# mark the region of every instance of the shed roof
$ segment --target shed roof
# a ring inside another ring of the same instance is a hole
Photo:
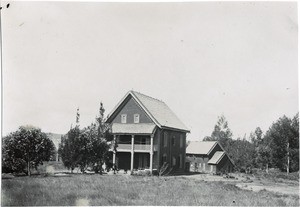
[[[120,133],[125,134],[152,134],[156,125],[154,124],[148,123],[130,124],[113,123],[112,126],[112,133],[116,134]]]
[[[116,106],[107,120],[109,121],[116,111],[122,104],[126,99],[127,97],[132,96],[140,106],[146,113],[157,126],[161,128],[164,127],[176,129],[181,130],[188,132],[189,132],[189,130],[180,120],[170,108],[162,101],[151,97],[140,93],[135,91],[129,91],[117,106]]]
[[[215,153],[212,158],[208,161],[208,164],[218,164],[221,160],[226,154],[226,153],[222,151],[219,151],[215,152]]]
[[[218,143],[217,141],[191,141],[186,149],[186,154],[203,154],[208,155],[210,152]]]

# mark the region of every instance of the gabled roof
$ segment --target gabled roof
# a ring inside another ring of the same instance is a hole
[[[116,123],[112,124],[112,133],[116,134],[120,133],[125,134],[152,134],[156,125],[155,124],[147,123],[131,124],[127,124]]]
[[[186,154],[197,154],[208,155],[218,143],[217,141],[191,141],[186,149]],[[222,146],[221,148],[223,149]]]
[[[215,152],[215,153],[212,158],[208,161],[208,164],[218,164],[221,160],[226,154],[226,153],[222,151],[219,151]]]
[[[175,129],[187,132],[190,132],[187,128],[179,119],[174,113],[164,102],[146,95],[133,91],[129,91],[125,96],[113,110],[111,114],[109,116],[106,122],[110,122],[112,118],[116,115],[116,112],[126,99],[131,96],[139,105],[156,125],[160,128],[168,128]]]

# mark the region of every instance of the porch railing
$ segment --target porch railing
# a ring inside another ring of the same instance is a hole
[[[149,144],[134,144],[134,151],[141,151],[150,152],[151,145]],[[131,144],[118,144],[117,151],[131,151]],[[157,151],[157,147],[155,144],[153,147],[154,152],[155,151]],[[112,147],[111,150],[113,149]]]

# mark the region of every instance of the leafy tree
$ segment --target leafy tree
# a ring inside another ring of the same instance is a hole
[[[252,143],[256,146],[257,146],[262,142],[263,136],[263,132],[260,127],[257,127],[254,132],[255,133],[251,132],[250,135],[250,139]]]
[[[219,117],[218,116],[218,120],[210,137],[206,137],[202,140],[207,141],[217,141],[223,146],[226,151],[228,151],[230,141],[232,140],[232,133],[228,126],[228,123],[224,115],[223,115]]]
[[[272,156],[272,144],[273,146],[272,139],[269,137],[264,137],[263,139],[256,148],[255,150],[256,152],[255,160],[256,166],[260,167],[261,169],[265,169],[268,174],[269,165],[270,166],[272,166],[273,157]]]
[[[286,170],[288,174],[291,171],[295,171],[299,170],[299,119],[298,114],[292,119],[288,118],[289,117],[284,116],[271,125],[264,138],[264,139],[269,140],[270,145],[271,149],[272,159],[272,164],[276,167],[282,170]]]
[[[53,142],[47,137],[46,133],[44,133],[38,128],[31,126],[21,126],[17,131],[13,132],[4,138],[2,148],[3,156],[2,158],[3,164],[2,164],[4,172],[17,172],[15,173],[23,172],[27,173],[30,177],[32,167],[37,168],[38,165],[43,164],[43,161],[48,161],[54,156],[55,152],[55,148]]]
[[[61,144],[60,143],[58,152],[62,159],[64,166],[71,170],[72,173],[73,171],[77,165],[78,153],[79,153],[78,146],[78,141],[80,134],[80,130],[78,126],[74,127],[76,128],[71,128],[67,134],[68,135],[63,136]]]
[[[59,148],[59,152],[62,158],[63,162],[66,167],[72,171],[77,167],[80,167],[81,172],[85,172],[89,166],[94,169],[96,173],[102,173],[102,166],[108,156],[108,152],[109,146],[105,137],[103,136],[107,135],[106,130],[109,128],[105,125],[104,118],[104,110],[103,105],[104,104],[100,103],[100,115],[96,119],[96,124],[92,123],[91,125],[80,130],[78,123],[75,128],[70,130],[67,135],[63,140]],[[79,114],[77,110],[77,116],[76,122],[79,123]]]
[[[243,139],[231,140],[227,143],[229,143],[227,152],[234,162],[235,165],[238,170],[242,171],[246,171],[247,169],[251,169],[253,166],[253,160],[255,156],[255,149],[253,144],[251,143],[244,137]]]
[[[263,142],[263,132],[260,127],[257,127],[254,132],[251,132],[250,135],[250,139],[251,143],[253,146],[255,151],[253,162],[253,167],[258,167],[260,166],[262,169],[262,165],[259,165],[258,162],[257,158],[259,155],[259,151],[260,151],[264,148],[260,148],[260,144],[261,146]]]

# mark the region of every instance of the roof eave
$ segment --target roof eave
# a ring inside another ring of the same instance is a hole
[[[190,130],[184,129],[176,128],[165,126],[161,126],[162,129],[167,129],[177,131],[185,132],[186,133],[190,133]]]

